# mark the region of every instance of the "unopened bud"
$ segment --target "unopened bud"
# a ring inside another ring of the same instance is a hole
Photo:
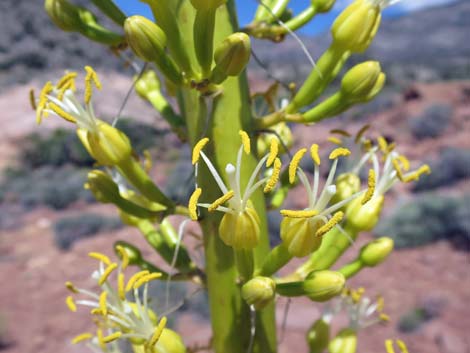
[[[378,222],[380,216],[384,201],[384,197],[381,195],[379,195],[374,197],[364,205],[362,203],[362,198],[355,199],[348,204],[346,208],[346,216],[347,224],[351,226],[358,231],[369,231],[373,229]]]
[[[310,349],[309,353],[321,353],[325,351],[328,346],[330,339],[330,326],[328,322],[327,322],[322,318],[314,322],[314,323],[309,330],[307,334],[307,339]]]
[[[340,331],[336,337],[329,343],[328,348],[329,353],[356,353],[357,345],[357,333],[353,330],[348,328]]]
[[[335,3],[336,0],[311,0],[311,4],[315,9],[318,13],[323,13],[327,12],[332,8]]]
[[[70,31],[75,32],[81,30],[83,25],[81,19],[80,20],[79,8],[65,0],[46,0],[44,6],[47,13],[56,26],[65,31]]]
[[[342,80],[341,87],[341,92],[345,97],[347,99],[356,102],[367,101],[375,96],[383,87],[385,80],[385,76],[381,69],[379,62],[373,61],[367,61],[355,66],[346,73]]]
[[[251,52],[251,44],[249,36],[245,33],[237,32],[227,37],[216,49],[214,54],[214,58],[216,65],[211,76],[211,81],[215,83],[221,83],[228,76],[238,76],[245,68],[250,58]]]
[[[285,122],[281,122],[269,128],[277,133],[275,134],[270,133],[268,134],[260,134],[257,140],[257,150],[258,156],[263,156],[267,154],[269,150],[272,139],[281,140],[283,143],[279,142],[279,153],[286,153],[286,148],[292,147],[293,141],[292,133],[290,128]]]
[[[93,170],[88,173],[88,178],[85,187],[91,191],[96,200],[103,203],[112,203],[117,201],[120,197],[119,192],[119,188],[110,176],[106,173],[100,170]]]
[[[165,328],[162,333],[156,344],[152,350],[149,350],[153,353],[186,353],[187,351],[185,346],[180,335],[178,335],[175,331]]]
[[[303,257],[309,255],[320,247],[323,238],[315,235],[315,234],[319,228],[325,224],[325,222],[319,219],[305,218],[294,218],[284,217],[281,223],[280,236],[284,245],[287,249],[290,255],[297,257]]]
[[[340,294],[344,288],[345,282],[345,277],[341,273],[333,271],[325,270],[320,271],[316,271],[312,272],[308,275],[303,283],[303,287],[306,296],[307,296],[313,301],[321,302],[326,301]]]
[[[150,92],[159,91],[160,93],[161,86],[160,81],[156,73],[152,70],[147,70],[141,77],[136,80],[135,87],[136,92],[145,100]]]
[[[347,199],[356,193],[360,191],[361,183],[360,179],[358,175],[353,173],[344,173],[339,175],[336,181],[336,192],[332,199],[331,198],[330,204],[335,204],[342,201]]]
[[[345,51],[350,51],[354,53],[361,53],[367,49],[376,33],[381,19],[381,10],[379,5],[369,0],[355,0],[352,4],[347,7],[336,19],[332,26],[332,33],[334,40],[334,44],[340,47]]]
[[[243,212],[237,213],[225,213],[221,221],[219,228],[219,233],[222,240],[227,246],[230,246],[237,250],[245,249],[247,250],[252,249],[257,246],[260,236],[260,222],[259,217],[256,211],[252,206],[247,206]]]
[[[373,267],[383,262],[389,255],[392,251],[394,247],[394,242],[392,238],[386,237],[381,237],[369,243],[362,247],[359,258],[362,264],[369,267]]]
[[[267,306],[271,302],[272,302],[275,296],[275,290],[276,286],[274,280],[268,277],[255,277],[242,286],[242,298],[246,301],[248,305],[254,305],[256,310],[260,310]]]
[[[190,0],[193,7],[197,10],[201,11],[214,10],[223,5],[228,1],[226,0]]]

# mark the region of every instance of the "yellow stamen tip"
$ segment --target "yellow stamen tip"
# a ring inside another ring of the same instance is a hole
[[[126,293],[127,292],[131,290],[136,282],[137,281],[144,276],[148,275],[150,273],[148,270],[144,270],[134,274],[129,280],[125,288]]]
[[[346,137],[351,137],[351,134],[345,130],[341,129],[334,129],[329,132],[335,134],[336,134]]]
[[[265,187],[264,190],[265,193],[271,192],[273,190],[279,179],[280,172],[282,165],[280,158],[276,158],[274,162],[274,164],[272,174]]]
[[[118,340],[122,335],[122,333],[120,332],[116,332],[114,333],[102,338],[102,342],[106,343],[104,344],[109,343]]]
[[[93,87],[93,83],[97,89],[101,90],[102,86],[97,74],[93,69],[93,68],[89,66],[85,66],[86,75],[85,80],[85,101],[88,105],[90,102],[92,97]]]
[[[118,292],[119,298],[123,301],[124,301],[126,297],[125,294],[125,283],[124,285],[125,280],[124,275],[123,273],[119,273],[118,276]]]
[[[315,164],[319,166],[321,164],[321,160],[319,154],[319,145],[317,144],[312,144],[310,151],[311,157]]]
[[[361,128],[357,133],[355,138],[355,142],[356,144],[360,142],[364,134],[370,127],[371,126],[367,124],[362,127]]]
[[[189,202],[188,206],[191,219],[195,221],[198,219],[197,208],[197,204],[200,197],[202,193],[202,189],[201,188],[197,188],[192,194],[189,200]]]
[[[75,293],[75,294],[79,292],[77,288],[74,286],[72,282],[68,281],[65,284],[65,286],[70,292]]]
[[[250,154],[251,150],[251,142],[249,136],[246,131],[240,130],[239,132],[240,138],[241,136],[244,151],[246,154]]]
[[[209,141],[209,137],[208,139],[207,137],[202,139],[196,143],[193,149],[192,158],[192,164],[195,165],[199,160],[201,151]]]
[[[93,334],[89,333],[83,333],[79,335],[78,335],[72,339],[71,343],[73,344],[77,344],[86,340],[91,340],[93,338]]]
[[[231,199],[234,195],[234,191],[232,190],[231,190],[216,200],[208,207],[208,211],[211,212],[215,211],[220,206]]]
[[[101,312],[103,316],[106,316],[107,314],[107,293],[108,292],[104,291],[100,294],[99,301],[99,307]]]
[[[92,258],[100,261],[104,263],[104,264],[109,266],[111,263],[109,257],[101,253],[97,252],[92,252],[88,253],[88,256]]]
[[[35,94],[35,93],[34,89],[30,89],[29,94],[30,105],[35,112],[37,109]]]
[[[295,181],[295,180],[297,169],[301,160],[307,151],[307,150],[308,149],[304,148],[295,153],[289,166],[289,181],[292,185]]]
[[[404,341],[403,341],[399,339],[396,340],[397,345],[402,352],[403,353],[409,353],[408,349]]]
[[[376,178],[375,171],[372,169],[369,170],[368,181],[368,188],[361,202],[362,204],[363,205],[370,201],[372,198],[374,194],[376,186]]]
[[[149,282],[159,278],[163,275],[160,273],[154,272],[156,273],[151,273],[146,275],[142,277],[138,280],[136,282],[133,286],[133,289],[137,289],[141,286]]]
[[[390,320],[390,319],[389,315],[388,315],[384,313],[380,313],[379,317],[381,321],[385,322],[389,322]]]
[[[344,214],[343,212],[339,211],[335,213],[331,219],[316,231],[315,236],[317,237],[321,237],[327,233],[340,222],[342,221]]]
[[[380,149],[384,154],[388,153],[388,144],[385,138],[381,136],[379,136],[377,140]]]
[[[124,271],[128,266],[129,264],[129,257],[127,251],[121,245],[119,245],[115,247],[117,251],[118,252],[121,259],[121,266]]]
[[[68,307],[70,311],[75,312],[77,311],[77,308],[72,296],[68,296],[66,299],[66,304]]]
[[[393,345],[393,341],[391,339],[387,339],[385,342],[385,346],[386,350],[387,353],[395,353],[395,351]]]
[[[336,159],[342,156],[348,156],[352,153],[351,152],[350,150],[346,148],[340,147],[341,148],[337,148],[332,151],[329,156],[329,159],[332,160]]]
[[[281,210],[280,212],[284,217],[293,218],[310,218],[315,216],[319,213],[315,210]]]
[[[272,138],[270,142],[270,149],[269,156],[266,163],[266,167],[270,167],[274,162],[276,159],[279,152],[279,144],[277,139],[276,138]]]
[[[332,143],[338,145],[342,145],[342,143],[343,143],[341,139],[337,138],[338,137],[331,136],[330,138],[329,136],[327,140]]]
[[[98,282],[98,283],[100,286],[104,284],[110,275],[118,266],[116,263],[112,263],[105,269]]]
[[[154,347],[158,341],[165,327],[167,322],[167,318],[163,316],[159,323],[154,332],[148,343],[149,347]]]

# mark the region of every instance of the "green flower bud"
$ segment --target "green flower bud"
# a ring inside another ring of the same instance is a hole
[[[339,175],[336,181],[336,193],[333,197],[330,202],[331,204],[335,204],[348,198],[360,191],[361,183],[360,178],[356,174],[352,173],[344,173]]]
[[[340,294],[344,288],[345,282],[345,277],[341,273],[333,271],[325,270],[319,271],[313,271],[308,275],[303,283],[303,288],[305,292],[305,295],[309,297],[312,301],[323,302],[328,300]]]
[[[123,241],[118,241],[114,243],[114,248],[117,255],[120,255],[119,251],[116,251],[117,247],[120,247],[126,251],[129,260],[129,264],[132,265],[138,265],[144,261],[141,252],[138,248],[131,244],[127,242]]]
[[[389,255],[392,251],[394,247],[394,242],[392,238],[386,237],[381,237],[369,243],[362,247],[359,257],[362,264],[366,266],[372,267],[376,266],[384,261]]]
[[[201,11],[214,10],[223,5],[228,1],[226,0],[190,0],[193,7],[199,11]]]
[[[346,97],[347,100],[358,101],[368,100],[370,95],[376,95],[384,85],[385,76],[381,71],[380,63],[376,61],[367,61],[355,66],[346,73],[342,80],[341,87],[341,94]]]
[[[308,344],[310,348],[310,353],[321,353],[325,351],[328,346],[330,339],[330,325],[322,318],[314,322],[314,323],[309,330],[307,334],[307,338]]]
[[[91,191],[96,200],[103,203],[111,203],[115,202],[120,198],[118,186],[116,184],[108,174],[100,170],[93,170],[88,173],[87,183],[85,184],[85,188]]]
[[[237,32],[227,37],[216,49],[214,54],[214,58],[216,65],[212,72],[211,81],[215,83],[221,83],[228,76],[238,76],[245,68],[249,61],[251,53],[251,44],[249,36],[245,33]]]
[[[290,254],[295,257],[303,257],[309,255],[320,247],[323,238],[315,236],[316,231],[325,224],[323,220],[308,218],[294,218],[284,217],[281,223],[280,236],[285,246]]]
[[[357,335],[355,331],[351,329],[347,328],[340,331],[336,337],[329,343],[328,348],[329,353],[355,353],[357,348]]]
[[[336,1],[337,0],[311,0],[311,4],[315,9],[318,13],[323,13],[327,12],[332,8]]]
[[[177,84],[182,83],[182,76],[175,64],[167,54],[165,49],[167,44],[167,37],[161,28],[156,24],[145,17],[136,15],[127,18],[124,24],[124,29],[126,38],[129,45],[135,54],[143,60],[149,62],[154,62],[168,79]]]
[[[279,153],[285,153],[286,151],[285,147],[289,148],[292,147],[293,141],[292,133],[290,128],[285,122],[281,122],[269,128],[273,130],[277,133],[277,136],[271,133],[267,134],[262,134],[258,137],[257,142],[257,150],[258,156],[263,156],[267,154],[269,150],[272,138],[276,139],[280,138],[283,143],[279,143]]]
[[[175,331],[165,328],[162,333],[156,345],[151,351],[153,353],[186,353],[186,348],[182,340],[180,335],[178,335]]]
[[[275,291],[276,285],[273,279],[266,277],[255,277],[243,285],[242,290],[242,298],[246,301],[248,305],[254,305],[257,311],[262,309],[272,302],[275,296]]]
[[[135,90],[140,97],[147,99],[148,93],[156,91],[160,92],[161,86],[160,81],[156,73],[152,70],[148,70],[136,81],[135,86]]]
[[[350,51],[354,53],[362,53],[367,49],[376,33],[381,19],[381,11],[380,6],[368,0],[356,0],[344,10],[336,19],[332,27],[332,33],[335,45],[339,46],[345,51]]]
[[[219,228],[219,233],[222,240],[225,244],[239,250],[243,249],[247,250],[252,249],[257,246],[260,236],[260,221],[256,211],[252,206],[247,206],[244,211],[236,214],[232,213],[225,213],[221,221]]]
[[[46,0],[44,6],[47,13],[56,26],[65,31],[69,31],[74,32],[81,30],[83,26],[82,22],[80,18],[80,13],[79,8],[70,3],[66,0]]]
[[[362,205],[362,198],[358,198],[352,201],[347,205],[346,210],[346,216],[347,224],[349,225],[358,231],[369,231],[373,229],[378,222],[381,212],[383,206],[384,198],[382,195],[379,195],[374,197],[364,205]]]
[[[100,164],[108,166],[114,166],[122,162],[131,157],[132,148],[128,137],[121,131],[102,121],[98,121],[97,126],[97,131],[91,131],[81,128],[77,129],[78,136],[85,147],[92,157]]]

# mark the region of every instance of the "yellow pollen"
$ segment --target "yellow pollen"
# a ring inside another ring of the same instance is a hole
[[[404,182],[405,181],[404,179],[403,172],[402,172],[400,164],[398,159],[393,159],[392,162],[394,168],[397,174],[397,176],[400,180],[400,181]]]
[[[332,160],[336,159],[342,156],[348,156],[352,153],[351,152],[350,150],[346,148],[340,147],[341,148],[337,148],[332,151],[329,156],[329,159]]]
[[[103,333],[101,329],[98,329],[97,332],[98,343],[99,343],[101,349],[105,352],[107,351],[106,346],[106,344],[103,339]]]
[[[377,310],[378,312],[382,312],[384,308],[384,298],[381,296],[380,295],[377,299],[376,306],[377,304]]]
[[[52,111],[65,120],[71,122],[71,123],[75,123],[76,121],[75,117],[69,113],[65,111],[60,107],[56,104],[51,102],[48,105],[48,109],[49,107]]]
[[[319,166],[321,164],[321,160],[319,154],[319,145],[317,144],[312,144],[310,151],[311,157],[315,164]]]
[[[350,296],[353,301],[353,302],[357,304],[361,299],[365,291],[364,288],[361,287],[356,290],[351,290],[350,295]]]
[[[35,112],[37,108],[35,94],[34,89],[30,89],[29,94],[30,105]]]
[[[336,137],[332,136],[329,136],[327,140],[332,143],[337,145],[341,145],[342,144],[342,140]]]
[[[133,286],[133,289],[137,289],[141,286],[149,282],[159,278],[163,275],[160,273],[155,272],[144,276],[139,279]]]
[[[344,215],[343,212],[339,211],[335,213],[331,219],[316,231],[315,236],[317,237],[321,237],[327,233],[334,227],[342,220]]]
[[[346,137],[351,137],[351,134],[345,130],[339,129],[334,129],[329,132],[335,134],[336,134]]]
[[[355,138],[355,142],[356,144],[359,143],[362,138],[364,134],[370,127],[370,125],[366,124],[358,131]]]
[[[103,316],[106,316],[107,314],[107,293],[108,292],[104,291],[100,294],[99,301],[99,308]]]
[[[48,101],[47,95],[52,92],[54,87],[50,81],[48,81],[41,90],[39,97],[39,101],[37,105],[36,114],[36,120],[37,124],[41,124],[42,118],[48,115],[48,113],[44,111],[46,109]]]
[[[390,320],[390,319],[389,315],[388,315],[384,313],[380,313],[379,318],[381,321],[385,322],[389,322]]]
[[[284,217],[293,218],[310,218],[315,216],[319,213],[315,210],[281,210],[280,212]]]
[[[375,171],[372,169],[369,170],[368,181],[368,188],[361,202],[362,204],[363,205],[370,201],[372,198],[374,194],[376,186],[376,178]]]
[[[125,290],[124,285],[125,287],[124,281],[125,281],[123,273],[119,273],[118,276],[118,293],[119,297],[123,302],[125,299]]]
[[[145,171],[148,173],[151,171],[153,164],[151,155],[149,150],[144,150],[143,153],[144,157],[144,161],[143,163]]]
[[[74,286],[72,282],[68,281],[65,283],[65,287],[71,292],[77,294],[75,293],[79,293],[78,289]]]
[[[154,347],[158,341],[165,327],[167,322],[167,318],[163,316],[159,323],[154,332],[148,343],[149,347]]]
[[[295,153],[289,166],[289,181],[292,185],[295,181],[295,179],[298,166],[301,160],[307,151],[307,150],[308,149],[304,148]]]
[[[362,146],[366,152],[370,151],[372,149],[373,145],[371,140],[369,139],[365,139],[362,144]]]
[[[116,332],[114,333],[102,338],[102,340],[105,344],[108,343],[112,342],[118,339],[122,336],[122,333],[120,332]]]
[[[399,162],[400,162],[402,167],[404,171],[408,171],[410,168],[410,163],[408,159],[403,155],[399,155],[397,158]]]
[[[215,211],[217,208],[223,204],[231,199],[234,195],[234,191],[232,190],[231,190],[224,195],[216,200],[209,206],[208,211],[211,212]]]
[[[120,245],[119,245],[115,247],[120,256],[122,263],[121,261],[121,266],[124,271],[128,266],[129,264],[129,257],[127,251]]]
[[[77,76],[77,73],[75,72],[69,72],[71,73],[67,73],[57,82],[56,87],[59,89],[63,88],[65,86],[71,86],[71,82],[75,82],[74,81]]]
[[[89,333],[83,333],[79,335],[78,335],[72,339],[71,343],[73,344],[77,344],[83,341],[92,339],[93,338],[93,334]]]
[[[70,311],[75,312],[77,311],[77,308],[72,296],[68,296],[66,299],[66,303]]]
[[[89,104],[91,100],[93,91],[93,83],[97,89],[101,90],[102,86],[97,74],[96,73],[90,66],[85,66],[86,75],[85,80],[85,104]]]
[[[209,138],[206,137],[197,142],[193,149],[192,158],[192,164],[195,165],[199,160],[201,151],[209,141]]]
[[[116,263],[113,263],[107,267],[101,276],[98,282],[98,283],[100,286],[104,284],[110,275],[118,266]]]
[[[270,142],[270,149],[269,156],[266,163],[266,167],[270,167],[273,164],[277,157],[279,150],[279,144],[277,139],[276,138],[272,138]]]
[[[380,150],[385,154],[389,153],[388,152],[388,144],[385,138],[381,136],[379,136],[377,140]]]
[[[197,188],[192,194],[189,200],[189,204],[188,206],[191,219],[195,221],[198,219],[197,208],[197,204],[200,197],[202,193],[202,189],[201,188]]]
[[[429,165],[425,164],[426,165],[421,166],[418,170],[417,172],[419,176],[423,174],[428,174],[428,176],[431,172],[431,167],[430,169]]]
[[[101,253],[97,252],[92,252],[88,253],[88,256],[92,258],[100,261],[104,263],[104,264],[109,266],[111,263],[109,257]]]
[[[241,130],[239,132],[240,138],[241,136],[244,151],[246,154],[250,154],[251,150],[251,142],[249,136],[245,131]]]
[[[399,339],[396,340],[397,345],[402,352],[403,353],[409,353],[408,349],[404,341],[403,341]]]
[[[138,272],[131,277],[128,282],[125,288],[126,293],[127,292],[131,290],[136,282],[137,281],[144,276],[148,275],[150,273],[148,270],[145,270]]]
[[[391,339],[387,339],[385,342],[385,346],[386,350],[387,353],[395,353],[395,351],[393,345],[393,341]]]
[[[279,179],[280,172],[282,164],[280,159],[276,158],[274,162],[274,164],[272,174],[266,185],[263,192],[267,193],[273,190]]]

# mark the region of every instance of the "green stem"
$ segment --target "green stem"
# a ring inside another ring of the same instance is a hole
[[[211,9],[206,11],[197,11],[194,23],[194,43],[196,55],[197,58],[202,70],[202,75],[205,79],[210,75],[213,58],[214,34],[216,10]]]
[[[317,13],[317,11],[315,7],[314,6],[310,6],[307,8],[298,15],[294,17],[285,23],[285,26],[291,30],[292,31],[294,31],[302,27],[310,22],[314,17]]]
[[[276,292],[279,294],[283,296],[290,297],[294,297],[301,296],[305,295],[304,285],[304,281],[297,281],[293,282],[282,282],[276,283]]]
[[[348,103],[339,91],[302,115],[305,123],[310,123],[317,122],[330,117],[334,116],[349,107]]]
[[[123,26],[124,22],[126,19],[126,15],[122,12],[118,6],[116,6],[112,0],[92,0],[92,3],[102,11],[103,13],[117,24],[121,26]]]
[[[254,267],[254,259],[253,250],[247,250],[242,249],[242,250],[234,250],[235,256],[235,260],[237,268],[243,282],[246,282],[253,277]]]
[[[274,248],[272,250],[267,257],[257,275],[264,276],[268,277],[274,274],[284,266],[292,259],[292,255],[288,251],[286,247],[282,243]]]
[[[363,267],[363,265],[359,259],[352,261],[337,271],[341,273],[345,276],[346,280],[347,279],[353,276],[359,272]]]

